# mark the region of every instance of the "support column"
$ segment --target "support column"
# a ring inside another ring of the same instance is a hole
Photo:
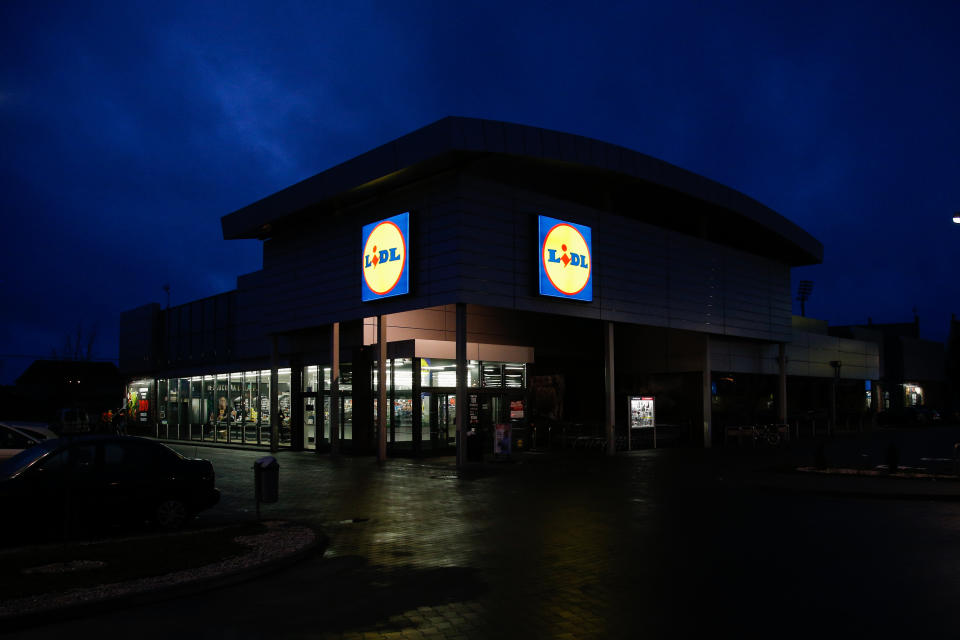
[[[465,303],[456,303],[456,368],[457,372],[456,385],[456,436],[457,466],[462,467],[466,461],[466,446],[464,424],[467,402],[466,392],[467,374],[467,316]]]
[[[279,361],[279,353],[278,336],[272,335],[271,341],[270,400],[270,452],[277,452],[279,448],[279,430],[280,426],[279,417],[279,377],[278,373]]]
[[[605,435],[607,443],[606,455],[614,455],[616,451],[615,408],[615,393],[614,324],[610,321],[603,321],[604,337],[605,405]]]
[[[704,448],[712,448],[712,392],[710,339],[710,335],[705,335],[704,364],[702,374],[702,424]]]
[[[412,360],[412,431],[413,450],[415,455],[419,455],[422,450],[422,414],[421,359],[415,356]]]
[[[786,347],[785,343],[779,343],[778,348],[778,363],[779,367],[778,394],[778,422],[781,424],[787,424],[787,386],[786,382],[787,378],[786,371]]]
[[[330,416],[330,434],[331,454],[338,454],[340,442],[340,397],[339,393],[340,375],[340,322],[334,322],[331,327],[331,344],[330,348],[331,358]]]
[[[387,340],[386,317],[382,314],[378,314],[377,318],[378,336],[378,347],[377,364],[378,368],[377,439],[378,443],[377,450],[377,459],[380,464],[386,461],[387,424],[386,416],[388,412],[387,401],[386,361],[387,353]]]
[[[291,361],[290,394],[291,399],[290,416],[290,442],[291,450],[298,451],[304,450],[305,432],[304,418],[303,371],[303,363],[293,357]]]

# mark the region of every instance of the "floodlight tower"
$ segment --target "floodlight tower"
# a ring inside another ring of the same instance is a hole
[[[798,295],[797,299],[800,301],[801,307],[801,316],[805,316],[805,303],[812,293],[814,281],[806,280],[800,280],[798,287]]]

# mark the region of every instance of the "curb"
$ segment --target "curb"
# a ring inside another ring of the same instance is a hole
[[[760,472],[755,475],[753,484],[758,488],[783,493],[891,500],[960,501],[960,489],[955,480],[938,480],[925,478],[904,478],[872,477],[838,474],[806,478],[799,472],[790,473]],[[930,488],[948,485],[950,489],[942,491],[923,491],[917,484],[926,485]],[[891,483],[890,487],[884,487],[882,483]],[[901,490],[890,490],[895,485]]]
[[[313,542],[288,555],[247,568],[161,587],[156,589],[105,597],[100,599],[0,616],[0,634],[62,622],[109,612],[122,607],[137,606],[196,594],[240,583],[289,567],[317,552],[322,555],[329,544],[329,536],[307,525],[301,525],[312,530],[316,534]]]

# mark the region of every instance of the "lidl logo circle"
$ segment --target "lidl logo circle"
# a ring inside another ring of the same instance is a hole
[[[362,299],[365,301],[383,297],[408,293],[408,250],[407,246],[408,214],[403,214],[365,226],[363,237],[363,284]]]
[[[552,219],[541,216],[540,220],[541,230],[540,262],[541,272],[541,294],[588,300],[592,300],[592,287],[587,286],[591,285],[592,263],[589,227]]]

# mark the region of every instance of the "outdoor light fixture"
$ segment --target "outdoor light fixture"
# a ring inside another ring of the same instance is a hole
[[[960,212],[956,213],[955,213],[952,219],[955,224],[960,224]]]

